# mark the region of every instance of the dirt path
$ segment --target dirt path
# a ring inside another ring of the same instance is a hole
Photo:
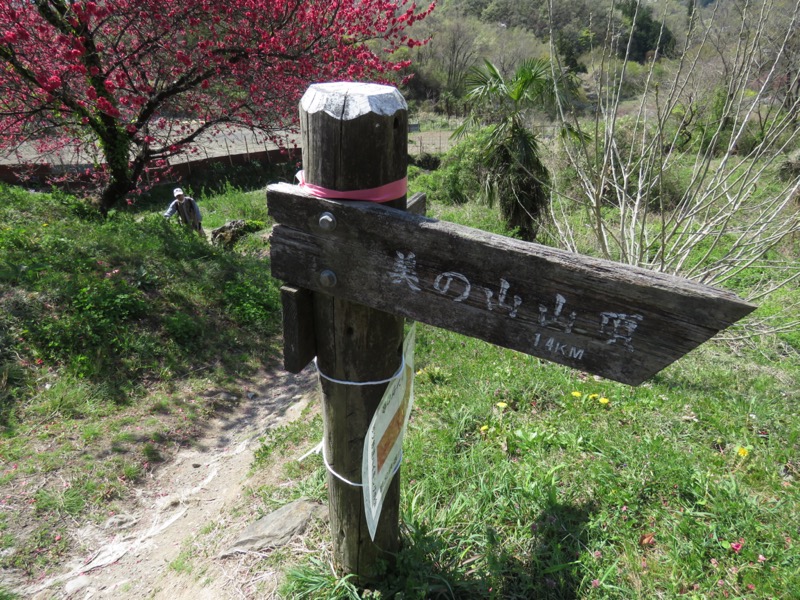
[[[315,406],[316,395],[316,374],[310,368],[295,377],[280,371],[243,384],[243,394],[234,410],[215,418],[192,448],[182,449],[139,488],[124,512],[112,516],[104,523],[84,525],[73,533],[89,553],[64,566],[62,573],[20,592],[36,600],[69,598],[158,599],[188,599],[269,598],[277,580],[276,573],[242,574],[243,560],[217,558],[256,517],[256,508],[246,492],[247,486],[259,486],[269,479],[270,473],[250,473],[255,449],[259,446],[258,441],[268,430],[297,418],[306,406]]]

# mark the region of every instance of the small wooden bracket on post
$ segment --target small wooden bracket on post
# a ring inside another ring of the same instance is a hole
[[[407,212],[425,217],[427,210],[427,199],[425,194],[421,193],[417,193],[408,200]]]
[[[299,373],[311,362],[316,355],[316,345],[314,336],[313,317],[313,294],[310,290],[287,285],[283,285],[281,290],[284,348],[284,369],[291,373]]]

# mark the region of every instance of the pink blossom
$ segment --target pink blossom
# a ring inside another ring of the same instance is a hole
[[[42,77],[38,79],[39,83],[44,90],[48,92],[51,92],[59,88],[63,83],[60,77],[56,75],[53,75],[46,78]]]
[[[97,105],[100,110],[105,113],[113,117],[118,117],[120,113],[118,109],[107,99],[103,97],[97,98]]]
[[[591,583],[592,587],[594,588],[598,588],[600,585],[600,581],[597,579],[593,579]]]
[[[284,12],[283,3],[258,0],[231,0],[216,4],[203,0],[186,0],[176,3],[153,0],[86,0],[62,3],[70,10],[52,12],[49,21],[36,9],[39,3],[7,0],[0,12],[0,45],[13,45],[27,61],[26,69],[37,68],[39,93],[30,95],[25,79],[12,67],[0,70],[0,88],[23,100],[26,120],[56,122],[56,135],[71,136],[75,122],[86,116],[98,127],[82,127],[89,143],[96,142],[100,124],[96,113],[102,112],[103,121],[124,131],[127,122],[110,122],[128,111],[123,107],[150,105],[147,115],[163,115],[174,101],[182,114],[191,115],[190,126],[230,116],[262,122],[287,114],[295,115],[300,92],[307,81],[341,80],[348,72],[355,79],[385,79],[381,75],[405,66],[408,61],[384,59],[378,46],[390,53],[404,45],[416,47],[423,41],[410,40],[405,29],[431,12],[407,0],[344,0],[327,3],[296,3],[299,10]],[[197,91],[230,85],[233,93],[199,104]],[[8,118],[7,134],[0,135],[0,148],[13,144],[19,116]],[[165,124],[156,116],[140,126],[138,131],[174,125],[171,120]],[[185,79],[170,77],[166,64],[177,74],[195,67],[197,75]],[[241,48],[246,60],[229,61],[228,48]],[[97,167],[93,172],[98,181],[114,177],[110,170]],[[383,40],[374,50],[361,42],[368,39]],[[252,83],[252,99],[235,92],[249,90]],[[274,59],[279,55],[295,56],[290,60]],[[47,97],[47,93],[58,96],[61,103]],[[42,115],[42,100],[50,102]],[[63,110],[64,105],[83,110]]]
[[[765,562],[766,561],[766,557],[764,555],[760,554],[758,556],[758,562],[761,563]]]
[[[733,551],[738,554],[741,550],[744,544],[744,539],[740,537],[739,542],[733,542],[729,545]]]

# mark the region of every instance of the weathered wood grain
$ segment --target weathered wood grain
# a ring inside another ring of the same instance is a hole
[[[417,193],[408,200],[407,211],[410,213],[424,216],[427,212],[427,196],[423,193]]]
[[[300,109],[303,167],[306,181],[334,190],[357,190],[374,188],[404,178],[407,172],[408,115],[405,100],[396,88],[375,84],[355,84],[346,82],[311,85],[301,100]]]
[[[295,186],[280,184],[268,188],[269,212],[277,223],[271,238],[273,275],[280,279],[378,309],[479,338],[489,342],[636,386],[756,308],[728,292],[672,276],[571,253],[366,203],[310,199]],[[336,230],[322,232],[317,223],[321,210],[336,216]],[[319,281],[322,270],[336,274],[336,285],[327,288]]]
[[[288,286],[281,286],[281,292],[284,350],[284,369],[291,373],[299,373],[311,362],[316,355],[316,346],[314,332],[313,309],[313,294],[310,290]]]
[[[396,88],[371,84],[332,83],[311,85],[301,101],[300,112],[305,182],[338,191],[371,189],[405,178],[407,167],[407,106]],[[401,362],[404,321],[402,317],[327,294],[324,288],[313,286],[315,344],[319,370],[328,377],[347,382],[384,381],[396,372]],[[391,562],[399,549],[399,474],[395,478],[387,493],[374,542],[370,537],[364,514],[362,488],[350,485],[329,474],[328,487],[334,562],[342,574],[355,573],[362,582],[377,577],[386,562]],[[386,384],[363,386],[348,385],[321,378],[323,396],[324,442],[325,454],[333,471],[351,482],[358,483],[361,479],[364,441],[368,427],[386,388]],[[398,209],[405,209],[406,199],[404,195],[388,204]],[[313,226],[320,228],[319,217]]]

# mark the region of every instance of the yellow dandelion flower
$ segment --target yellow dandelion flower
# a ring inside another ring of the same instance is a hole
[[[480,431],[482,432],[486,432],[489,428],[489,426],[488,425],[484,425],[480,427]]]
[[[602,397],[598,400],[601,405],[607,405],[611,402],[610,401],[609,399],[605,397]]]
[[[749,451],[747,448],[743,447],[739,447],[737,451],[738,456],[739,456],[743,458],[747,457],[749,455]]]
[[[592,400],[599,398],[599,394],[594,393],[589,395],[589,399]]]
[[[505,402],[499,402],[495,405],[500,409],[504,409],[509,405]]]
[[[582,396],[581,392],[577,391],[574,391],[570,394],[574,397],[579,398]]]

